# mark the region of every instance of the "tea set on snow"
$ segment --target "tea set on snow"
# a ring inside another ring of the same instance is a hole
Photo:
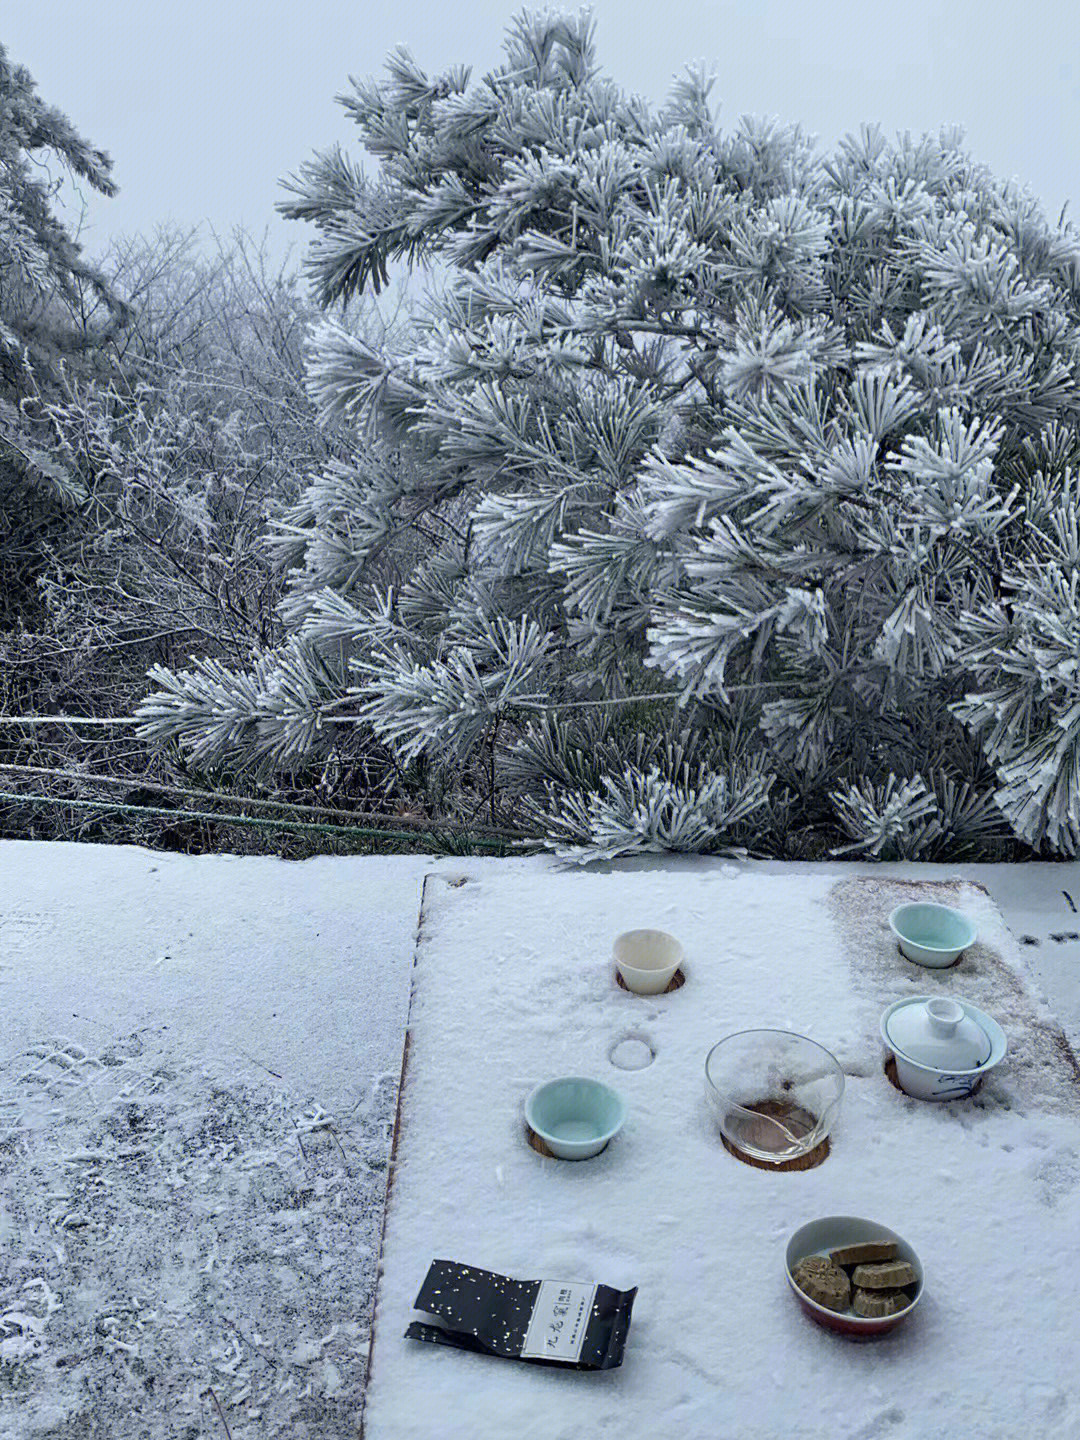
[[[764,1169],[808,1168],[825,1147],[845,1089],[844,1071],[829,1049],[806,1037],[783,1030],[757,1029],[730,1034],[712,1047],[705,1060],[705,1091],[727,1149],[737,1157]],[[802,1308],[816,1323],[848,1335],[873,1336],[890,1331],[910,1314],[922,1293],[923,1269],[912,1247],[887,1227],[858,1217],[828,1216],[804,1225],[789,1239],[785,1259],[786,1278]],[[964,998],[920,995],[891,1003],[881,1016],[880,1033],[889,1056],[886,1068],[900,1090],[922,1101],[944,1102],[970,1097],[1006,1055],[1007,1040],[998,1022]],[[628,1111],[614,1089],[587,1077],[567,1076],[540,1084],[526,1099],[525,1118],[533,1147],[560,1160],[583,1160],[599,1154],[622,1128]],[[976,939],[976,927],[964,913],[944,905],[922,902],[899,905],[887,919],[902,954],[915,964],[936,970],[952,966]],[[613,956],[620,987],[634,994],[656,996],[683,984],[683,946],[664,931],[641,929],[618,936]]]

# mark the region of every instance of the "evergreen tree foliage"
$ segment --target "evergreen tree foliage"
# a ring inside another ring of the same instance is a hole
[[[123,332],[94,355],[92,367],[68,365],[38,408],[40,440],[86,494],[77,512],[60,512],[36,565],[35,614],[26,606],[13,629],[0,629],[0,714],[124,716],[139,702],[150,665],[183,663],[194,652],[206,665],[245,671],[284,636],[277,608],[283,581],[266,542],[270,521],[296,502],[308,471],[351,452],[318,426],[302,382],[304,333],[318,316],[294,273],[240,231],[210,254],[197,235],[168,227],[150,237],[117,239],[97,263],[131,314]],[[192,783],[176,747],[133,743],[130,727],[9,727],[0,727],[0,762],[44,768],[31,787],[71,793],[63,771],[106,776],[113,786],[122,777],[141,789],[151,782],[182,786]],[[330,731],[327,752],[308,750],[306,766],[273,778],[270,794],[309,803],[363,804],[369,793],[377,742],[355,729]],[[55,838],[124,838],[152,845],[174,828],[167,819],[93,821],[63,808],[0,807],[0,833]],[[191,843],[249,850],[260,831],[192,833]],[[286,688],[275,664],[271,730],[280,733]],[[216,792],[235,787],[221,769],[199,781]],[[349,324],[368,324],[358,313]]]
[[[428,76],[403,49],[389,57],[387,79],[356,84],[344,102],[379,168],[368,175],[337,149],[304,165],[284,211],[317,227],[309,273],[326,311],[385,285],[396,263],[428,266],[435,278],[409,355],[380,353],[330,315],[311,337],[308,386],[325,420],[355,432],[356,457],[317,474],[282,537],[289,645],[261,661],[256,705],[249,675],[165,670],[141,710],[149,735],[185,736],[207,756],[255,757],[244,715],[285,752],[308,744],[342,698],[401,758],[453,776],[486,773],[489,804],[528,819],[557,848],[591,857],[665,848],[961,858],[1080,848],[1080,236],[1047,222],[1030,193],[977,165],[954,132],[892,141],[868,127],[823,156],[798,129],[747,118],[722,131],[702,72],[687,72],[657,112],[599,73],[588,15],[524,14],[509,27],[504,65],[474,83],[464,67]],[[278,722],[265,708],[275,674],[290,698]]]
[[[54,185],[46,168],[50,158],[106,195],[114,193],[108,156],[84,142],[60,111],[43,103],[26,68],[12,64],[0,45],[0,547],[3,557],[0,616],[12,609],[14,598],[24,595],[37,552],[30,542],[51,524],[56,506],[73,507],[86,498],[78,478],[57,458],[39,422],[41,401],[51,395],[63,369],[116,333],[126,318],[126,309],[103,276],[82,258],[78,245],[53,212]],[[92,327],[84,322],[87,307],[106,312],[106,320]]]

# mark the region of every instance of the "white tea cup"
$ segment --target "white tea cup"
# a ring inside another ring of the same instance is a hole
[[[683,948],[675,938],[666,932],[652,929],[637,929],[620,934],[615,941],[613,956],[617,970],[628,990],[639,995],[653,995],[665,991],[684,958]]]

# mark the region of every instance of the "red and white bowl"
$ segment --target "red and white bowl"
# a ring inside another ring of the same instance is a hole
[[[828,1216],[808,1223],[794,1233],[788,1243],[785,1258],[787,1279],[796,1299],[806,1314],[817,1323],[838,1333],[865,1338],[880,1336],[894,1329],[908,1318],[921,1298],[923,1290],[923,1269],[918,1257],[910,1245],[889,1228],[876,1222],[852,1216]],[[812,1255],[824,1254],[841,1247],[860,1243],[893,1241],[897,1247],[897,1258],[909,1262],[916,1274],[915,1296],[904,1310],[886,1317],[866,1318],[847,1312],[832,1311],[814,1301],[798,1287],[793,1277],[793,1270],[800,1261]]]

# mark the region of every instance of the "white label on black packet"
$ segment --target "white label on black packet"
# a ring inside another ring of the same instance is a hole
[[[596,1286],[572,1282],[545,1281],[541,1283],[521,1353],[523,1357],[575,1362],[580,1358],[588,1321],[596,1292]]]

